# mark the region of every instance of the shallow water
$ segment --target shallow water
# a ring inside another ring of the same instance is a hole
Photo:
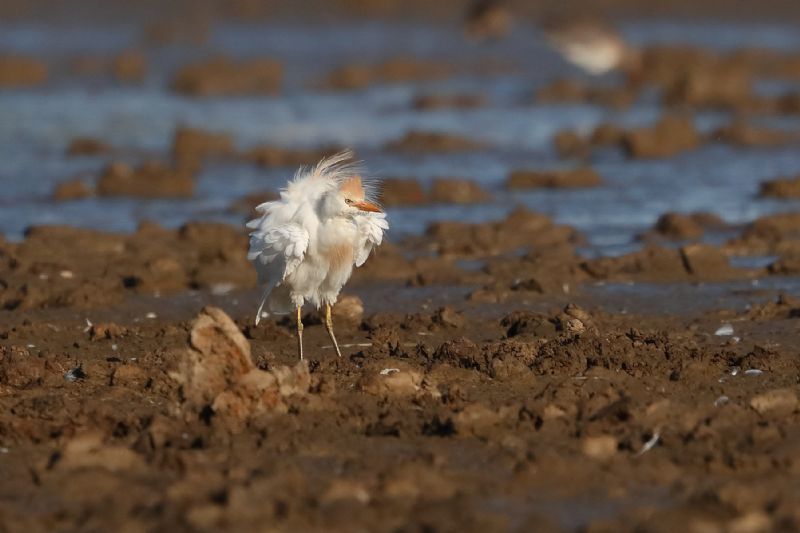
[[[533,105],[530,98],[536,88],[558,77],[583,77],[547,49],[535,28],[520,26],[507,41],[483,46],[465,43],[457,27],[351,22],[334,25],[217,25],[209,44],[199,48],[175,45],[148,51],[150,75],[142,87],[124,87],[99,78],[89,82],[69,76],[65,63],[79,54],[107,55],[137,44],[138,32],[134,27],[63,28],[38,25],[0,26],[0,50],[46,57],[56,67],[52,84],[30,91],[0,91],[0,232],[15,240],[28,225],[69,224],[129,232],[144,218],[175,226],[191,219],[214,219],[240,224],[243,217],[226,211],[232,201],[250,192],[279,187],[294,169],[263,169],[244,164],[211,164],[201,172],[195,197],[185,200],[89,199],[56,204],[49,200],[54,184],[78,175],[95,175],[107,161],[100,157],[64,157],[65,146],[77,135],[102,138],[121,150],[123,158],[134,162],[145,156],[166,156],[175,126],[183,124],[231,133],[241,149],[261,142],[297,148],[332,144],[353,146],[376,176],[415,176],[425,183],[436,176],[470,177],[494,192],[494,202],[478,206],[433,206],[389,209],[393,237],[420,231],[432,220],[449,219],[480,221],[499,218],[519,203],[583,230],[589,240],[586,254],[617,254],[638,246],[635,236],[649,227],[664,211],[712,211],[732,223],[743,223],[769,212],[796,209],[799,202],[755,199],[758,183],[764,179],[800,173],[800,153],[795,146],[770,149],[739,149],[713,144],[669,160],[631,161],[612,150],[595,153],[590,164],[604,177],[605,185],[597,189],[509,192],[501,186],[509,171],[518,168],[554,168],[572,164],[559,160],[551,145],[552,134],[567,127],[587,131],[603,120],[628,125],[651,123],[661,113],[656,99],[651,95],[624,112],[583,105]],[[285,90],[277,97],[192,99],[172,94],[166,89],[171,71],[192,58],[220,52],[236,57],[265,56],[281,58],[286,64]],[[623,31],[634,43],[692,43],[719,49],[753,46],[800,50],[800,35],[790,26],[689,24],[666,22],[624,24]],[[384,86],[349,92],[320,92],[312,86],[334,66],[351,61],[377,61],[399,55],[453,62],[463,73],[444,81]],[[448,131],[486,142],[491,148],[473,153],[416,155],[384,153],[380,146],[412,129]],[[410,104],[418,93],[468,90],[487,94],[491,104],[475,110],[414,111]],[[500,74],[476,74],[476,63],[512,63],[514,70]],[[698,127],[707,131],[729,118],[720,113],[697,113]],[[800,129],[800,119],[769,119],[776,126]],[[759,90],[779,90],[781,85],[764,81]]]

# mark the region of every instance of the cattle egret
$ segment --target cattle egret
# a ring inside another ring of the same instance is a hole
[[[279,200],[263,203],[255,208],[262,216],[247,223],[247,227],[251,229],[248,259],[253,262],[258,273],[259,285],[265,287],[255,320],[258,325],[265,305],[272,313],[285,314],[296,311],[298,348],[299,356],[303,359],[302,324],[301,307],[307,302],[319,308],[325,305],[325,326],[339,358],[341,354],[333,329],[331,310],[342,288],[351,276],[353,268],[363,265],[374,246],[380,245],[388,224],[385,215],[372,199],[372,183],[363,183],[358,165],[352,162],[353,152],[345,151],[320,161],[316,166],[300,169],[281,192]]]

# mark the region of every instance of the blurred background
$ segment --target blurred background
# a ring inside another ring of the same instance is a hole
[[[746,223],[766,214],[800,208],[800,4],[794,0],[746,1],[719,0],[625,1],[468,1],[332,0],[327,2],[227,1],[2,1],[0,13],[0,234],[17,241],[31,225],[70,225],[131,232],[147,219],[171,228],[190,220],[218,220],[242,226],[254,205],[272,197],[298,167],[344,147],[354,148],[373,174],[387,179],[383,197],[392,225],[391,239],[420,233],[434,220],[495,221],[520,204],[578,229],[586,236],[581,251],[587,255],[619,255],[653,240],[723,242]]]

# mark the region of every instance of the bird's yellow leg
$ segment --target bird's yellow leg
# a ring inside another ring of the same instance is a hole
[[[328,333],[332,341],[338,357],[342,357],[333,329],[333,324],[331,314],[331,308],[330,304],[326,304],[325,324]]]
[[[298,348],[299,356],[302,361],[303,357],[303,346],[302,335],[304,327],[302,322],[302,318],[301,307],[297,307],[297,330]]]

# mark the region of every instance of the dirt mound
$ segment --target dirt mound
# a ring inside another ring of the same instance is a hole
[[[716,130],[711,136],[713,139],[728,143],[735,146],[745,147],[776,146],[800,141],[800,132],[795,132],[769,128],[748,123],[742,120],[734,120],[733,122]]]
[[[625,133],[621,141],[622,147],[630,157],[639,158],[662,158],[671,157],[686,151],[693,150],[700,146],[702,140],[695,127],[692,119],[680,116],[666,115],[653,126],[635,129]]]
[[[651,233],[643,236],[646,241],[653,234],[673,240],[695,240],[701,238],[708,229],[721,229],[727,226],[723,220],[714,214],[701,212],[688,214],[676,213],[666,213],[660,216],[654,225]]]
[[[454,109],[462,110],[482,107],[486,104],[487,99],[484,95],[474,94],[442,94],[432,93],[416,96],[412,104],[414,109],[427,111],[431,110]]]
[[[68,201],[80,199],[92,196],[94,193],[93,189],[83,180],[79,178],[76,178],[59,183],[55,188],[53,192],[53,199],[56,201]]]
[[[232,138],[229,134],[220,132],[211,132],[196,128],[178,127],[174,133],[171,150],[172,157],[181,168],[196,168],[205,160],[211,158],[229,157],[235,155],[236,152]]]
[[[107,143],[99,139],[88,137],[78,137],[71,140],[67,148],[67,155],[72,156],[94,156],[107,154],[112,151],[112,147]]]
[[[330,156],[341,151],[341,148],[335,147],[326,147],[318,149],[292,149],[274,146],[263,145],[250,148],[241,155],[244,159],[252,162],[257,165],[270,168],[275,167],[295,167],[315,164],[322,159]]]
[[[322,88],[330,90],[352,90],[361,89],[374,84],[385,84],[442,79],[450,76],[453,72],[452,66],[446,64],[427,62],[405,57],[397,57],[382,63],[373,65],[363,64],[350,64],[339,67],[330,73],[320,84]]]
[[[277,200],[279,198],[279,194],[274,191],[262,191],[249,194],[233,202],[228,208],[228,212],[246,215],[249,220],[261,215],[254,209],[258,206],[266,202]]]
[[[485,148],[482,143],[453,134],[437,132],[411,131],[399,139],[388,143],[384,148],[390,151],[415,152],[452,152],[478,150]]]
[[[380,198],[382,204],[387,206],[404,205],[418,205],[426,203],[428,200],[426,192],[415,178],[388,178],[382,180]]]
[[[509,176],[506,182],[506,187],[510,189],[541,188],[581,188],[601,186],[602,182],[601,177],[593,170],[589,168],[578,168],[567,170],[541,171],[521,170],[513,171]]]
[[[727,256],[723,250],[709,245],[699,244],[691,244],[677,250],[666,248],[649,246],[640,251],[617,257],[608,257],[589,260],[582,264],[588,274],[597,279],[624,281],[651,281],[666,282],[670,281],[739,279],[757,276],[758,272],[732,267]]]
[[[732,240],[728,245],[733,250],[746,253],[763,254],[778,252],[779,253],[789,250],[797,249],[797,245],[800,240],[800,213],[789,212],[763,216],[757,219],[746,226],[741,236]]]
[[[280,91],[282,83],[283,67],[279,62],[269,59],[256,59],[243,62],[236,62],[223,56],[203,62],[184,66],[175,73],[172,83],[173,89],[179,93],[195,97],[264,94],[274,94]]]
[[[133,235],[108,234],[96,231],[62,227],[37,227],[29,230],[23,242],[0,244],[0,307],[6,309],[56,307],[95,307],[121,301],[126,295],[159,292],[167,293],[194,288],[211,288],[219,286],[248,287],[255,285],[255,276],[245,257],[248,237],[235,228],[211,223],[194,223],[175,231],[145,224]]]
[[[473,180],[458,178],[434,178],[429,191],[424,190],[421,184],[415,178],[389,178],[381,181],[381,201],[383,205],[420,205],[429,203],[460,204],[482,203],[490,200],[492,196]]]
[[[581,239],[573,228],[555,225],[546,216],[518,208],[505,219],[494,223],[481,223],[477,224],[457,222],[438,222],[430,225],[425,234],[432,241],[428,245],[441,255],[468,256],[489,256],[524,247],[543,247],[577,242]]]
[[[124,83],[140,83],[146,79],[148,69],[147,60],[143,53],[135,50],[128,50],[122,52],[114,58],[112,66],[113,74],[117,81]]]
[[[560,79],[553,82],[539,89],[536,94],[535,101],[540,104],[553,104],[580,103],[604,106],[616,109],[625,109],[629,107],[635,102],[638,95],[636,88],[631,86],[613,87],[596,87],[588,86],[573,80]]]
[[[171,168],[159,162],[148,162],[137,168],[132,168],[123,163],[113,163],[106,168],[96,184],[96,191],[99,196],[126,196],[150,198],[155,197],[189,197],[193,194],[195,185],[193,176],[187,169]]]
[[[48,77],[48,69],[46,65],[40,61],[36,59],[20,56],[0,55],[0,87],[29,87],[41,85],[47,81]]]
[[[792,178],[783,178],[765,181],[760,185],[759,197],[790,198],[800,198],[800,176]]]
[[[190,334],[190,348],[180,355],[176,368],[169,375],[180,384],[182,401],[180,407],[188,421],[204,418],[230,431],[242,431],[251,418],[267,413],[286,412],[287,407],[283,399],[289,396],[299,396],[307,394],[310,386],[310,377],[307,364],[302,361],[294,367],[278,367],[268,371],[259,370],[251,360],[250,345],[233,321],[220,309],[207,306],[193,322]]]
[[[430,201],[436,203],[449,203],[460,204],[483,203],[490,201],[490,195],[475,182],[469,179],[453,178],[436,178],[433,182],[429,193]]]

